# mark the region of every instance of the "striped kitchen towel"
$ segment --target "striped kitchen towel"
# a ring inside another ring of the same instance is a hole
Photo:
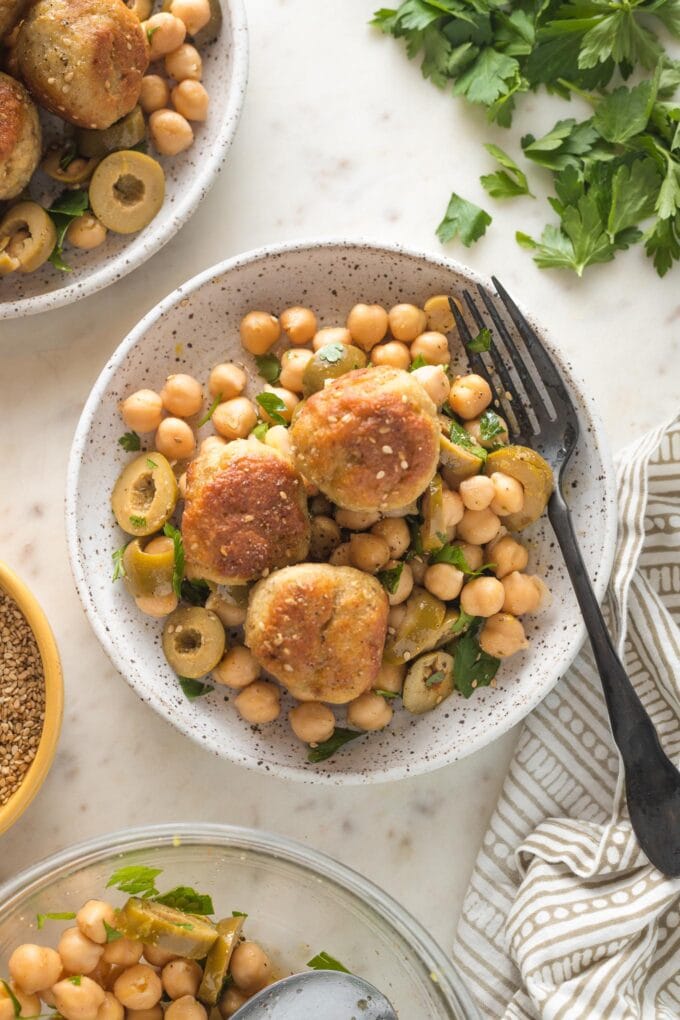
[[[611,736],[602,691],[588,643],[563,679],[525,723],[504,788],[484,841],[464,904],[453,953],[485,1017],[509,1020],[669,1020],[680,1019],[680,880],[666,880],[648,861],[637,844],[627,816],[616,749]],[[654,722],[665,749],[673,760],[680,763],[680,418],[630,445],[618,458],[619,510],[618,547],[605,608],[632,680]]]

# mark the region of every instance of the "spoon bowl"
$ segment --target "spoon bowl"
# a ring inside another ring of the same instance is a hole
[[[311,1017],[322,1017],[326,1020],[398,1020],[397,1014],[389,1001],[374,985],[355,975],[333,970],[322,970],[302,973],[278,981],[259,992],[233,1014],[232,1020],[307,1020]]]

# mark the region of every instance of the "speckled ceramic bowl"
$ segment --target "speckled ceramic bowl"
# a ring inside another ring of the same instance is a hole
[[[278,723],[257,729],[242,721],[231,703],[234,693],[223,687],[192,703],[185,699],[159,645],[162,624],[141,616],[122,584],[111,584],[111,553],[124,542],[110,509],[110,492],[127,457],[116,442],[124,430],[117,407],[119,400],[141,386],[159,387],[170,372],[188,371],[205,380],[211,366],[222,359],[242,362],[254,381],[254,362],[240,347],[238,325],[243,314],[254,307],[278,311],[297,302],[311,305],[325,325],[343,324],[349,308],[358,300],[378,301],[389,307],[400,300],[421,303],[434,292],[456,293],[478,278],[456,263],[413,252],[365,243],[329,241],[266,249],[227,261],[186,283],[146,316],[119,347],[99,377],[86,404],[74,440],[68,472],[67,527],[71,561],[79,593],[92,626],[111,659],[139,695],[179,729],[210,751],[248,767],[295,779],[340,783],[383,781],[430,771],[484,746],[522,719],[548,692],[572,660],[584,636],[584,628],[563,562],[545,517],[524,534],[531,548],[530,569],[547,578],[554,596],[550,611],[528,621],[531,648],[504,663],[495,688],[482,689],[467,701],[455,694],[433,713],[416,717],[398,709],[389,728],[351,743],[324,764],[308,765],[304,748],[291,734],[286,719],[287,701]],[[577,533],[599,596],[604,592],[615,544],[614,478],[602,428],[580,383],[546,336],[546,342],[569,385],[581,417],[582,435],[567,480]],[[463,366],[463,351],[456,349],[453,357]]]
[[[190,217],[211,187],[223,163],[234,136],[245,96],[248,66],[248,44],[246,18],[242,0],[221,0],[224,19],[220,35],[216,41],[202,49],[203,81],[210,95],[210,110],[206,123],[195,125],[195,140],[191,148],[175,157],[158,157],[166,173],[166,194],[162,210],[142,232],[127,236],[110,233],[101,247],[89,252],[68,247],[66,258],[73,272],[67,273],[54,269],[50,263],[31,274],[14,273],[0,281],[0,319],[20,317],[53,309],[77,301],[117,281],[141,265],[167,243]],[[48,205],[56,192],[48,192],[49,179],[39,171],[31,181],[31,194],[38,201]],[[53,119],[42,113],[48,134]]]

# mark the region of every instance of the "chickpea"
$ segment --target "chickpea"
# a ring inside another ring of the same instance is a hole
[[[135,597],[135,602],[139,610],[144,614],[156,619],[160,619],[166,617],[176,609],[178,604],[178,599],[174,591],[164,595],[148,596],[139,596]]]
[[[264,391],[275,395],[283,402],[285,408],[275,412],[282,417],[286,422],[290,422],[294,410],[299,401],[298,396],[291,391],[282,387],[277,387],[266,385]],[[275,420],[271,418],[264,408],[260,406],[260,414],[263,419],[271,424],[276,424]]]
[[[247,940],[236,946],[231,959],[230,969],[234,984],[240,989],[252,993],[261,989],[269,982],[271,975],[271,963],[267,955],[257,943]]]
[[[535,613],[541,610],[547,601],[548,589],[542,580],[538,577],[513,571],[505,576],[501,582],[505,591],[505,597],[502,609],[504,613],[509,613],[515,616]]]
[[[123,1007],[112,992],[105,992],[105,997],[96,1014],[96,1020],[124,1020],[125,1016],[125,1011]]]
[[[391,558],[398,559],[404,556],[410,545],[411,538],[408,525],[403,518],[386,518],[371,525],[371,533],[384,539],[387,543]]]
[[[282,329],[293,345],[299,346],[304,345],[312,341],[317,331],[317,318],[311,309],[299,306],[292,306],[281,313],[280,320]]]
[[[316,745],[330,738],[335,730],[335,717],[332,711],[328,706],[317,701],[303,702],[291,709],[288,716],[291,727],[295,735],[302,741],[309,744]]]
[[[234,701],[235,707],[244,720],[252,724],[264,724],[269,723],[277,719],[280,713],[280,690],[275,684],[264,680],[256,680],[241,691]]]
[[[378,521],[380,516],[378,512],[368,511],[355,511],[338,508],[335,514],[335,519],[339,526],[354,531],[363,531],[368,529]]]
[[[428,365],[445,365],[449,364],[451,357],[447,338],[443,333],[429,331],[420,334],[411,345],[411,356],[413,361],[421,355]]]
[[[164,1015],[162,1006],[159,1004],[149,1009],[143,1010],[125,1010],[125,1020],[163,1020]]]
[[[107,934],[105,923],[115,928],[115,911],[112,905],[102,900],[93,899],[86,902],[76,914],[76,924],[85,937],[96,943],[103,944],[107,943]],[[164,536],[159,536],[148,543],[144,550],[150,553],[160,553],[173,548],[172,540]]]
[[[161,109],[153,112],[148,119],[149,129],[153,143],[158,152],[163,155],[175,155],[187,149],[192,145],[194,138],[193,131],[188,121],[178,112],[168,109]]]
[[[402,690],[407,668],[406,664],[394,664],[383,661],[376,679],[373,684],[373,689],[384,690],[393,693],[400,694]]]
[[[36,997],[51,1008],[56,1010],[56,1003],[51,988],[43,989],[30,998]],[[0,989],[0,1020],[9,1020],[9,1016],[5,1018],[3,1011],[2,991]],[[23,1010],[21,1016],[30,1015],[24,1012]],[[14,1013],[12,1012],[11,1016],[13,1017]],[[97,983],[102,984],[99,981]]]
[[[227,1020],[248,1001],[249,996],[232,985],[226,988],[219,1002],[218,1007],[220,1015]]]
[[[106,993],[100,986],[86,976],[81,976],[77,984],[68,978],[59,981],[53,986],[52,990],[58,1012],[67,1020],[96,1020],[97,1014],[105,999]]]
[[[102,954],[102,957],[97,965],[87,976],[101,986],[106,991],[110,990],[120,970],[109,963],[105,962]]]
[[[261,355],[266,353],[280,337],[281,327],[278,319],[269,313],[261,311],[251,311],[245,315],[240,324],[240,334],[242,346],[253,355]]]
[[[483,377],[475,374],[469,374],[455,379],[451,387],[449,398],[449,404],[455,413],[464,419],[473,419],[479,416],[492,401],[492,393],[489,384]]]
[[[37,1017],[40,1013],[40,998],[34,994],[28,994],[21,989],[16,984],[12,983],[9,987],[12,993],[19,1003],[20,1007],[20,1017],[24,1018]],[[0,1020],[15,1020],[15,1007],[8,990],[3,983],[0,983]]]
[[[493,472],[490,477],[494,490],[494,497],[490,505],[492,510],[500,517],[518,512],[524,507],[524,488],[518,480],[502,472]]]
[[[491,541],[496,537],[500,528],[500,521],[498,517],[490,508],[478,511],[466,509],[457,527],[457,534],[467,542],[474,544],[481,545]]]
[[[384,308],[378,304],[368,305],[359,303],[349,311],[346,324],[355,345],[368,352],[385,337],[388,329],[388,315]]]
[[[20,989],[28,995],[32,995],[42,989],[49,988],[58,981],[62,971],[62,962],[60,956],[55,950],[33,944],[22,944],[15,949],[9,957],[8,966],[10,978]]]
[[[187,459],[193,456],[196,446],[195,436],[190,426],[183,420],[172,416],[161,421],[156,432],[155,443],[156,450],[171,461]]]
[[[344,327],[324,327],[316,332],[313,338],[312,345],[315,353],[323,347],[331,343],[341,343],[345,345],[352,345],[353,341],[349,330]]]
[[[288,429],[282,425],[275,425],[267,430],[264,439],[265,444],[277,450],[286,457],[292,459],[292,446]]]
[[[213,398],[219,396],[221,401],[225,402],[240,395],[245,389],[247,384],[247,377],[245,371],[237,365],[232,363],[220,363],[211,370],[208,382],[208,389]]]
[[[170,7],[171,13],[183,21],[189,34],[193,36],[197,34],[209,22],[211,14],[209,0],[172,0]]]
[[[142,22],[142,28],[149,42],[149,57],[151,62],[155,61],[177,49],[184,41],[186,34],[186,26],[179,18],[168,12],[161,12],[152,15],[148,20]]]
[[[103,947],[86,937],[78,927],[67,928],[62,934],[57,949],[62,961],[64,971],[68,974],[89,974],[97,965],[103,954]]]
[[[415,583],[419,585],[423,583],[425,574],[427,569],[427,564],[425,560],[417,556],[410,559],[410,564]]]
[[[294,348],[282,354],[280,380],[281,386],[296,393],[302,393],[303,388],[302,381],[305,369],[314,356],[312,351],[302,348]]]
[[[174,108],[188,121],[203,122],[207,120],[209,103],[209,96],[202,83],[186,79],[173,88],[171,95]]]
[[[459,493],[445,488],[442,495],[443,501],[443,517],[447,538],[454,538],[456,525],[459,523],[463,516],[465,509],[462,499]]]
[[[179,958],[177,955],[165,949],[149,944],[145,944],[143,948],[143,954],[146,961],[151,965],[157,967],[163,967],[168,963]],[[208,605],[206,601],[206,608],[210,608]]]
[[[113,990],[116,997],[126,1008],[138,1010],[152,1008],[160,1001],[163,989],[161,980],[156,971],[146,964],[137,963],[123,971],[115,981]]]
[[[259,678],[260,672],[260,667],[250,650],[240,645],[233,645],[212,672],[216,682],[237,689],[242,689],[247,687]]]
[[[464,428],[470,434],[477,444],[487,449],[499,444],[507,444],[509,440],[509,436],[507,422],[499,415],[497,415],[498,421],[502,426],[504,431],[495,435],[491,438],[484,438],[481,433],[481,422],[480,418],[474,418],[464,422]]]
[[[452,332],[455,327],[455,319],[451,310],[448,295],[435,295],[427,300],[424,305],[424,310],[427,320],[427,329],[431,331],[436,331],[445,334]]]
[[[426,365],[416,369],[412,373],[412,377],[420,383],[438,408],[442,406],[448,398],[450,390],[450,382],[442,365]]]
[[[186,995],[174,1001],[166,1008],[165,1013],[166,1020],[207,1020],[207,1013],[205,1007],[192,996]]]
[[[483,510],[490,506],[494,498],[495,490],[493,482],[488,476],[482,475],[476,475],[461,482],[459,488],[459,494],[466,509],[479,511]]]
[[[145,75],[142,79],[139,102],[143,112],[148,115],[160,109],[167,108],[170,100],[170,90],[168,85],[164,78],[156,74]]]
[[[403,604],[402,604],[389,608],[388,617],[388,630],[392,632],[396,631],[403,621],[406,613],[406,606]]]
[[[184,418],[189,417],[199,412],[203,403],[203,392],[200,383],[193,377],[187,374],[179,373],[167,377],[160,394],[165,410],[171,415]]]
[[[208,453],[211,450],[216,450],[216,449],[227,445],[227,440],[218,435],[210,435],[201,442],[199,449],[200,454]]]
[[[142,389],[134,393],[121,402],[119,407],[124,424],[129,428],[140,433],[147,433],[157,429],[162,419],[162,400],[159,394],[149,389]]]
[[[219,434],[228,439],[244,438],[250,433],[257,423],[257,413],[253,404],[248,398],[242,396],[231,399],[219,404],[212,416],[213,425]]]
[[[387,542],[379,536],[365,533],[354,533],[350,539],[350,549],[349,554],[351,564],[358,569],[372,574],[376,573],[386,565],[390,557],[390,551]]]
[[[449,601],[457,598],[463,588],[464,578],[464,573],[452,565],[444,563],[435,563],[428,567],[424,579],[424,584],[429,592],[444,601]]]
[[[190,44],[185,43],[176,50],[166,56],[164,64],[167,75],[180,83],[187,81],[200,82],[202,78],[202,59],[197,49]],[[206,110],[207,108],[207,94],[203,88],[206,98]]]
[[[460,607],[471,616],[489,617],[494,615],[502,609],[505,593],[502,583],[495,578],[483,576],[471,580],[464,586],[460,595]]]
[[[513,571],[524,571],[528,563],[528,550],[508,534],[501,536],[487,547],[487,557],[494,565],[492,569],[496,576],[501,579]]]
[[[240,605],[235,602],[231,602],[223,595],[212,591],[206,600],[205,607],[217,615],[226,628],[235,628],[241,626],[245,622],[246,614],[246,605]],[[171,954],[164,962],[169,962],[169,960],[176,958],[175,954]],[[161,966],[164,964],[156,964],[155,961],[149,960],[152,964]],[[148,959],[148,955],[145,950],[145,957]]]
[[[412,570],[409,564],[403,563],[397,586],[394,592],[388,592],[388,601],[391,606],[399,605],[405,602],[412,592],[414,585],[414,579]],[[386,565],[386,569],[393,568],[399,566],[399,562],[395,560],[390,560]]]
[[[513,616],[504,612],[500,612],[487,619],[479,635],[479,643],[482,650],[488,654],[501,659],[508,657],[523,649],[527,648],[529,643],[527,639],[521,622]]]
[[[351,564],[350,555],[350,542],[344,542],[335,548],[331,554],[328,561],[331,565],[340,566],[348,566]]]
[[[373,365],[379,366],[383,365],[404,370],[408,370],[411,360],[409,349],[405,344],[398,341],[391,341],[374,346],[370,355],[370,360]]]
[[[332,552],[341,544],[341,532],[336,522],[328,516],[320,515],[311,518],[310,557],[315,561],[327,561]]]
[[[456,541],[456,544],[464,556],[467,564],[474,571],[479,570],[485,562],[484,552],[481,546],[465,542]]]
[[[108,963],[126,968],[138,963],[141,957],[143,949],[142,942],[126,938],[122,938],[109,943],[104,947],[103,960]]]
[[[389,700],[372,691],[368,691],[349,703],[347,714],[348,724],[364,731],[375,731],[385,728],[390,722],[393,715],[393,710]]]
[[[86,213],[73,219],[66,232],[66,240],[75,247],[82,250],[92,250],[98,247],[105,241],[107,234],[107,229],[92,213]]]
[[[174,1000],[187,996],[196,997],[203,974],[201,966],[195,960],[177,959],[166,964],[163,968],[161,974],[161,980],[164,990],[169,997]]]
[[[423,310],[412,304],[399,304],[390,309],[388,315],[389,329],[395,340],[409,343],[413,341],[426,330],[427,324],[426,314]]]

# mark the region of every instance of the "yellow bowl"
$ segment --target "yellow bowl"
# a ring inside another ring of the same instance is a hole
[[[23,813],[36,795],[45,779],[53,761],[61,727],[63,708],[63,680],[59,655],[55,640],[45,614],[31,592],[5,564],[0,561],[0,588],[14,600],[23,613],[36,639],[43,667],[45,688],[45,715],[42,732],[36,755],[25,775],[21,784],[4,806],[0,806],[0,834],[7,830]]]

